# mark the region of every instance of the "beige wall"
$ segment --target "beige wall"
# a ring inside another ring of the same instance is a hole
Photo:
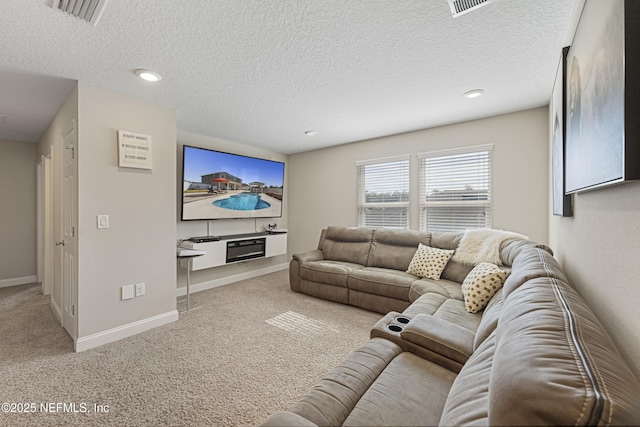
[[[36,164],[38,156],[38,148],[36,144],[23,142],[0,140],[0,193],[2,197],[0,204],[0,287],[4,284],[11,285],[27,283],[35,281],[36,269]]]
[[[78,339],[86,336],[164,314],[176,310],[175,282],[176,278],[176,254],[175,250],[176,216],[175,180],[176,174],[176,124],[175,111],[170,108],[99,88],[80,82],[78,98],[79,115],[78,138],[78,223],[79,230],[78,249]],[[117,130],[124,130],[152,136],[152,170],[142,170],[118,167]],[[122,285],[146,283],[146,295],[122,301],[120,291]],[[110,229],[97,229],[97,217],[100,213],[109,215]]]
[[[640,202],[640,183],[629,183],[573,195],[574,216],[566,218],[549,215],[549,242],[569,279],[573,285],[588,302],[609,333],[636,376],[640,378],[640,320],[638,313],[640,305],[640,286],[637,281],[640,276]],[[579,15],[586,1],[576,0],[572,20],[565,45],[571,45]]]
[[[548,109],[543,107],[490,118],[462,123],[292,155],[289,160],[289,254],[316,247],[321,228],[331,225],[355,226],[357,221],[356,196],[356,161],[406,154],[411,154],[411,199],[413,207],[410,216],[411,229],[418,229],[418,163],[416,153],[493,143],[493,176],[492,204],[493,227],[520,232],[539,242],[547,243],[548,179]]]
[[[279,228],[287,228],[288,194],[289,180],[287,179],[289,166],[287,162],[288,156],[241,144],[213,138],[184,131],[178,131],[176,195],[177,199],[177,218],[180,219],[180,210],[182,182],[182,153],[183,145],[188,145],[276,161],[285,162],[285,176],[283,206],[283,216],[279,218],[257,219],[240,219],[201,221],[178,221],[177,230],[177,239],[187,239],[194,236],[240,234],[261,231],[269,224],[277,223]],[[287,268],[288,260],[286,255],[270,258],[256,259],[241,263],[208,269],[195,271],[191,275],[192,291],[209,288],[245,277],[262,274],[275,269]],[[178,288],[186,288],[186,272],[185,268],[178,268]]]
[[[640,285],[638,281],[640,274],[640,182],[627,184],[581,193],[574,195],[574,216],[566,218],[550,216],[549,240],[557,258],[574,286],[587,301],[607,330],[636,375],[640,378],[640,318],[638,311],[640,304]]]

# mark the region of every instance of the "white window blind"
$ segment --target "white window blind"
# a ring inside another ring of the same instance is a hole
[[[358,212],[358,226],[381,228],[381,227],[407,229],[409,225],[409,155],[383,159],[361,161],[357,162]]]
[[[424,231],[460,231],[481,228],[491,228],[491,162],[492,144],[461,149],[418,154],[420,169],[420,229]]]

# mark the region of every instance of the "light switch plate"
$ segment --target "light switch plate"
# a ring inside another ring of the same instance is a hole
[[[108,229],[109,227],[109,216],[107,215],[97,215],[97,228],[100,229]]]
[[[121,299],[123,300],[130,299],[134,297],[134,285],[126,285],[121,287]]]

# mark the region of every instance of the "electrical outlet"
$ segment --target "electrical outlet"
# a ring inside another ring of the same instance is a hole
[[[132,285],[126,285],[121,287],[121,299],[124,300],[130,299],[134,297],[134,286]]]
[[[139,283],[135,285],[135,296],[137,297],[145,295],[145,283]]]

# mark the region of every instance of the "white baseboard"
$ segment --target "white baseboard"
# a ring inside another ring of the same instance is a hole
[[[177,309],[172,311],[121,326],[97,333],[84,337],[78,338],[75,343],[75,351],[80,352],[128,337],[143,332],[147,330],[179,320],[179,315]]]
[[[249,279],[289,268],[289,263],[286,262],[242,273],[208,281],[190,285],[190,292],[191,294],[240,281]],[[186,286],[175,289],[178,297],[185,296],[186,294]]]
[[[15,278],[5,279],[0,280],[0,288],[9,287],[18,285],[29,284],[37,282],[37,275],[31,275],[29,276],[19,277]]]

